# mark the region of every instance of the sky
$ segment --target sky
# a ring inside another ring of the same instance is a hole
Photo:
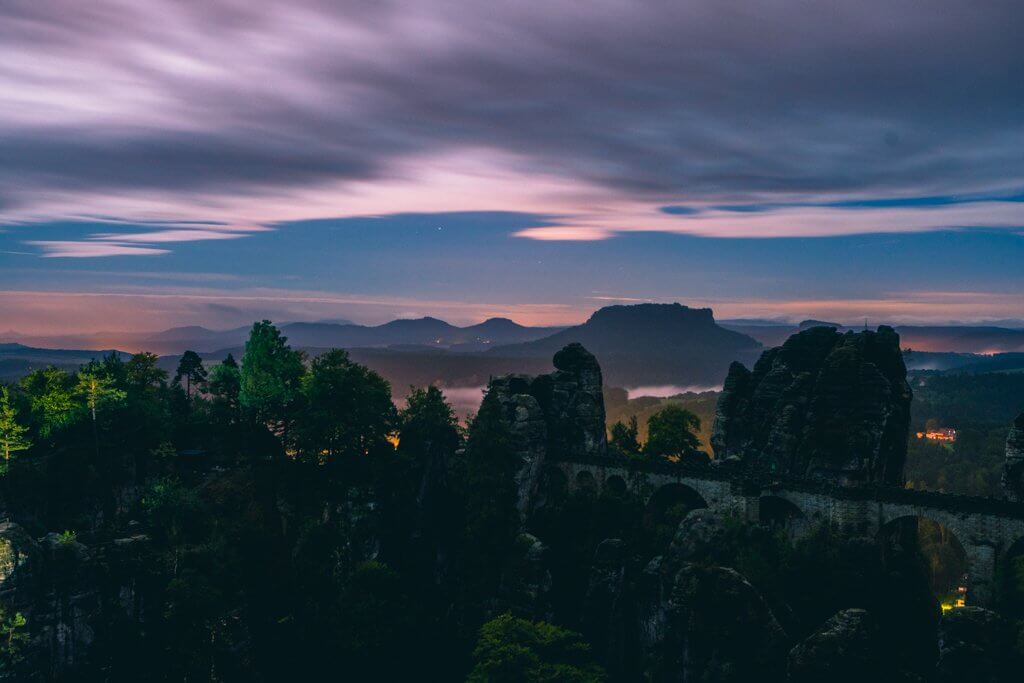
[[[0,4],[0,329],[35,334],[154,329],[194,323],[224,329],[265,317],[283,321],[345,318],[367,323],[429,314],[462,324],[502,315],[530,325],[575,323],[603,304],[672,300],[714,308],[718,317],[910,322],[1024,321],[1024,5],[1016,0],[763,1],[715,0],[548,2],[395,1],[7,1]]]

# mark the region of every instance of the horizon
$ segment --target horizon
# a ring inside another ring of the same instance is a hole
[[[582,8],[521,4],[485,8],[464,2],[323,5],[312,0],[280,6],[103,1],[86,6],[56,1],[38,7],[15,2],[0,8],[5,66],[0,71],[0,327],[38,336],[195,325],[225,330],[256,319],[297,320],[344,317],[368,324],[431,315],[462,325],[500,315],[530,326],[572,324],[606,303],[681,301],[714,309],[718,318],[811,318],[928,323],[1024,320],[1024,130],[1021,126],[1020,6],[941,0],[924,17],[915,2],[730,7],[703,0],[671,5],[606,1]]]

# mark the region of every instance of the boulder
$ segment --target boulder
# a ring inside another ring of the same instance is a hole
[[[669,556],[676,567],[685,562],[695,562],[704,561],[712,557],[714,550],[720,545],[725,533],[726,517],[722,512],[706,508],[701,508],[689,512],[679,525],[669,548]]]
[[[842,484],[869,482],[902,485],[912,395],[896,332],[883,325],[876,331],[840,333],[830,327],[813,327],[792,336],[781,346],[764,352],[751,372],[737,362],[731,366],[719,401],[711,441],[717,460],[739,457],[749,466],[771,474],[818,478]]]
[[[653,648],[654,658],[648,664],[647,676],[654,681],[699,681],[742,682],[755,680],[767,683],[784,680],[787,653],[789,649],[788,637],[759,592],[741,575],[733,569],[687,563],[676,574],[669,602],[664,640]]]
[[[1013,649],[1013,634],[1009,624],[999,614],[979,607],[965,607],[946,612],[940,621],[938,631],[939,658],[937,663],[935,680],[939,683],[950,683],[962,681],[971,681],[975,683],[1000,683],[1019,680],[1019,673],[1015,675],[1011,670],[1011,660]]]
[[[788,680],[792,683],[817,683],[824,680],[833,683],[862,683],[876,680],[884,674],[883,650],[876,624],[868,612],[861,609],[846,609],[835,614],[811,635],[791,650],[788,659]],[[887,676],[882,680],[890,680],[892,676]]]

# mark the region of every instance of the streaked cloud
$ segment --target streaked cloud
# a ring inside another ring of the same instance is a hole
[[[1016,1],[937,0],[926,7],[913,0],[837,3],[603,0],[583,5],[531,2],[479,4],[466,0],[255,3],[100,0],[94,3],[11,1],[0,10],[0,222],[30,224],[99,214],[130,221],[211,221],[223,226],[191,234],[196,240],[233,229],[317,218],[448,211],[521,211],[561,217],[550,225],[529,227],[518,234],[536,240],[597,240],[633,230],[723,236],[821,235],[1024,225],[1024,203],[1004,200],[1024,186],[1024,126],[1021,122],[1024,8]],[[152,236],[169,246],[187,233]],[[101,253],[96,246],[65,251]]]

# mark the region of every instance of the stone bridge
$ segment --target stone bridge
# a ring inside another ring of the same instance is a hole
[[[995,574],[998,566],[1013,553],[1024,551],[1024,504],[1000,499],[964,496],[880,486],[845,487],[825,482],[782,479],[749,473],[729,464],[689,464],[628,461],[613,457],[591,457],[551,463],[565,476],[570,491],[589,486],[598,491],[612,490],[634,492],[648,504],[658,497],[671,493],[680,494],[697,505],[726,510],[755,522],[784,519],[788,530],[797,537],[823,522],[858,535],[876,536],[899,520],[925,518],[941,524],[955,536],[965,551],[968,567],[968,600],[973,604],[987,605],[992,601]]]

